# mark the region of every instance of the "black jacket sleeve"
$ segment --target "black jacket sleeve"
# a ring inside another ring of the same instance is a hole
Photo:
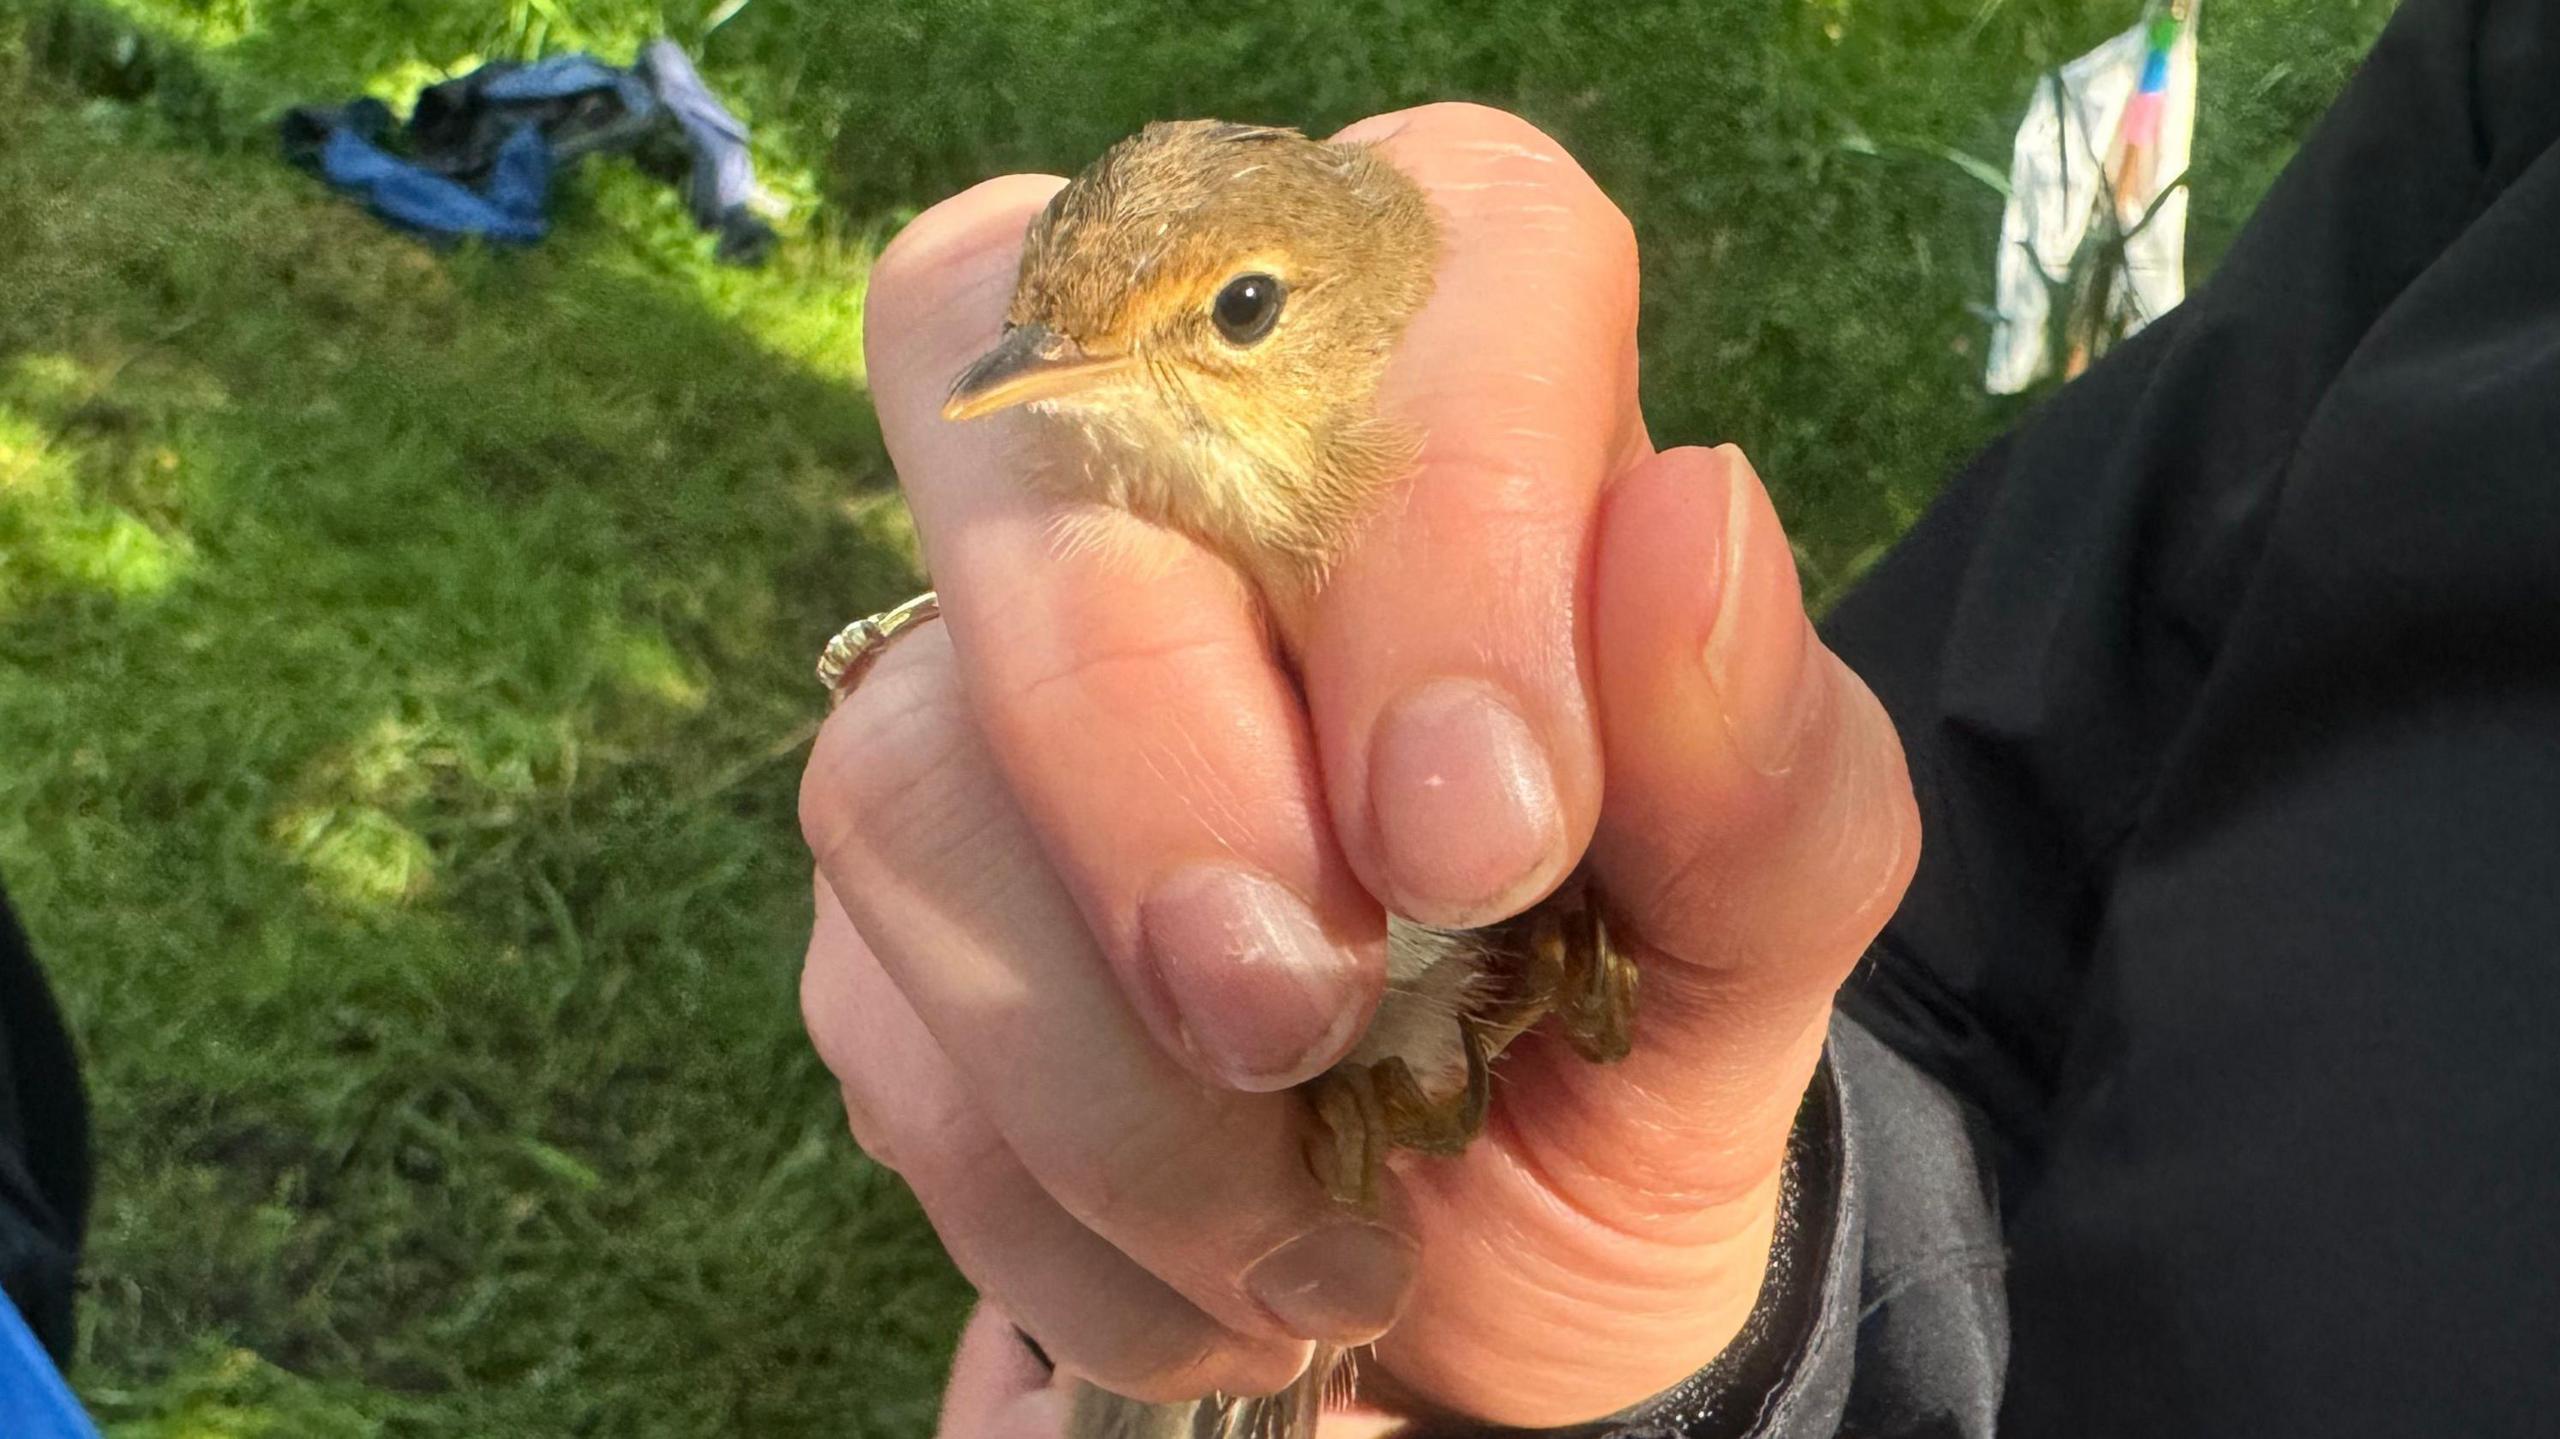
[[[1824,1079],[1801,1121],[1786,1251],[1773,1261],[1760,1324],[1714,1370],[1616,1422],[1623,1436],[1968,1436],[2018,1434],[2547,1432],[2551,1311],[2539,1298],[2560,1229],[2518,1203],[2517,1174],[2547,1173],[2555,1126],[2547,1032],[2560,995],[2548,957],[2560,894],[2549,882],[2559,792],[2560,512],[2560,5],[2519,0],[2412,0],[2271,193],[2211,281],[1980,456],[1823,629],[1896,719],[1921,805],[1925,848],[1908,898],[1843,996]]]
[[[71,1359],[73,1288],[91,1181],[86,1108],[70,1042],[4,892],[0,894],[0,1286],[58,1365]]]

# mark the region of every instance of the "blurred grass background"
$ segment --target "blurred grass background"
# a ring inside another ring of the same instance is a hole
[[[2008,136],[2034,76],[2133,20],[2133,0],[1734,0],[1592,8],[1487,0],[1313,0],[1289,7],[1118,0],[0,0],[0,861],[86,1050],[103,1162],[77,1384],[113,1436],[913,1436],[928,1431],[937,1373],[967,1298],[897,1183],[858,1158],[796,1025],[795,970],[808,904],[792,794],[817,705],[806,664],[833,626],[910,590],[912,553],[864,393],[858,338],[866,263],[902,220],[947,192],[1003,169],[1070,170],[1145,119],[1201,113],[1329,128],[1379,109],[1456,96],[1513,107],[1562,137],[1633,216],[1646,253],[1645,397],[1662,441],[1739,440],[1773,482],[1817,598],[1836,592],[1919,511],[1947,470],[2016,411],[1978,392],[1998,198],[1960,159],[2006,171]],[[584,46],[618,61],[659,32],[686,42],[756,131],[760,162],[793,211],[778,262],[756,274],[714,268],[672,194],[607,161],[569,181],[555,239],[528,254],[435,253],[387,232],[276,161],[267,124],[282,104],[370,91],[394,102],[478,60]],[[2381,0],[2261,0],[2209,7],[2191,255],[2203,274],[2387,15]]]

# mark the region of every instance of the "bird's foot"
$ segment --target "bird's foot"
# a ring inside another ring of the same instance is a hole
[[[1610,943],[1606,922],[1587,888],[1562,891],[1516,924],[1511,942],[1518,957],[1509,999],[1484,1015],[1492,1055],[1498,1056],[1512,1040],[1552,1014],[1559,1032],[1578,1056],[1592,1063],[1613,1063],[1624,1058],[1631,1048],[1637,993],[1637,971],[1632,961]]]
[[[1375,1206],[1380,1170],[1390,1147],[1446,1156],[1461,1153],[1483,1128],[1490,1100],[1490,1051],[1483,1029],[1474,1019],[1458,1017],[1466,1061],[1464,1084],[1437,1098],[1424,1091],[1404,1058],[1393,1056],[1368,1064],[1341,1064],[1311,1082],[1315,1107],[1330,1144],[1319,1149],[1318,1170],[1337,1201],[1365,1208]]]
[[[1593,1063],[1616,1063],[1630,1052],[1636,1011],[1638,972],[1632,960],[1610,944],[1607,926],[1596,905],[1586,902],[1562,920],[1561,929],[1560,981],[1553,996],[1553,1009],[1560,1030],[1577,1055]]]

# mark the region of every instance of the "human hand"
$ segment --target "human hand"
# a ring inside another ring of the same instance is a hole
[[[1276,660],[1236,578],[1184,539],[1131,523],[1123,544],[1059,551],[1051,502],[1019,480],[1018,430],[940,421],[943,387],[994,335],[1025,224],[1059,181],[1017,176],[979,186],[916,221],[874,270],[866,334],[875,399],[944,600],[945,621],[898,643],[828,722],[803,785],[803,817],[821,875],[803,1004],[862,1144],[906,1176],[963,1271],[1067,1366],[1138,1398],[1275,1388],[1304,1362],[1308,1341],[1378,1342],[1379,1367],[1416,1400],[1505,1425],[1575,1423],[1657,1393],[1715,1357],[1752,1307],[1769,1247],[1786,1136],[1820,1050],[1832,991],[1896,904],[1917,853],[1916,819],[1897,743],[1874,698],[1813,638],[1775,512],[1737,451],[1652,450],[1635,402],[1635,246],[1625,221],[1553,141],[1498,111],[1440,105],[1355,126],[1430,191],[1447,224],[1439,289],[1400,347],[1383,402],[1426,435],[1420,470],[1346,554],[1306,624],[1302,692]],[[1619,942],[1645,974],[1635,1056],[1599,1069],[1532,1038],[1506,1056],[1494,1123],[1465,1157],[1406,1165],[1372,1217],[1338,1210],[1306,1164],[1302,1107],[1283,1091],[1341,1055],[1381,990],[1384,914],[1470,925],[1517,911],[1560,882],[1587,848]],[[954,1403],[985,1387],[965,1355]]]

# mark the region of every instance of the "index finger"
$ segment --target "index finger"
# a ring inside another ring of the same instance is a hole
[[[1027,223],[1061,181],[1020,175],[987,183],[935,208],[901,235],[875,266],[866,309],[868,367],[886,442],[906,488],[979,724],[1128,996],[1157,1039],[1199,1074],[1242,1089],[1278,1089],[1316,1074],[1347,1049],[1384,985],[1384,919],[1334,844],[1304,715],[1237,577],[1187,540],[1119,514],[1086,523],[1122,522],[1108,547],[1059,543],[1057,505],[1025,480],[1029,438],[1018,415],[953,425],[940,416],[950,380],[997,339]]]
[[[1441,925],[1477,925],[1518,912],[1562,880],[1591,838],[1601,795],[1600,748],[1594,721],[1583,589],[1598,497],[1607,477],[1648,451],[1635,389],[1636,253],[1630,224],[1556,142],[1517,117],[1475,105],[1443,104],[1366,120],[1337,138],[1371,142],[1423,187],[1443,222],[1442,257],[1432,298],[1411,324],[1387,375],[1382,408],[1422,432],[1419,470],[1351,546],[1313,609],[1300,658],[1334,812],[1350,862],[1397,914]]]

